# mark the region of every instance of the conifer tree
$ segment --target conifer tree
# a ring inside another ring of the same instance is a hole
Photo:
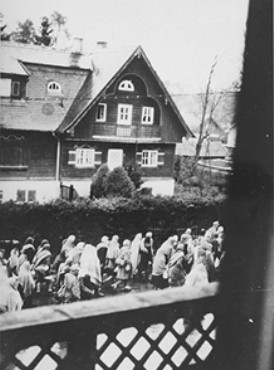
[[[106,194],[109,196],[120,196],[129,198],[132,197],[133,193],[134,193],[135,187],[132,181],[129,177],[126,171],[121,167],[115,167],[108,175],[106,181]]]
[[[106,183],[107,177],[109,173],[110,172],[108,167],[107,164],[102,164],[98,169],[94,176],[93,177],[92,181],[90,194],[90,198],[94,198],[92,197],[98,198],[106,196]]]

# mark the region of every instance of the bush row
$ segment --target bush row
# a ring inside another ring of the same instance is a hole
[[[118,197],[108,198],[101,198],[97,200],[84,200],[73,202],[58,200],[48,204],[26,203],[20,205],[13,202],[7,202],[0,205],[0,240],[16,239],[22,242],[29,235],[34,236],[38,242],[44,238],[49,239],[54,253],[59,250],[61,240],[70,234],[74,234],[92,243],[97,244],[103,234],[110,236],[117,234],[122,238],[132,238],[138,232],[153,231],[156,243],[160,243],[168,236],[173,233],[180,234],[186,227],[199,228],[208,228],[214,219],[223,220],[225,199],[220,197],[215,199],[204,197],[187,198],[183,200],[169,197],[137,196],[132,199]]]

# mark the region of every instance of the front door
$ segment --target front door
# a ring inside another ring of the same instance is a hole
[[[108,151],[108,155],[107,164],[110,170],[112,170],[116,167],[121,167],[123,164],[123,150],[121,149],[109,149]]]

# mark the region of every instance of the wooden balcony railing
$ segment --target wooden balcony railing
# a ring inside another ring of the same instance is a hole
[[[90,369],[117,369],[121,370],[142,369],[152,370],[157,369],[200,369],[214,358],[216,334],[216,313],[218,284],[212,283],[196,290],[183,287],[108,297],[63,305],[47,306],[10,313],[0,315],[0,333],[1,347],[0,368],[8,370],[15,369],[44,369],[48,370],[59,369],[79,370]]]

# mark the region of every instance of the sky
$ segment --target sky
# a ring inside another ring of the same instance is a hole
[[[212,81],[212,88],[218,91],[230,88],[234,81],[239,80],[242,67],[242,59],[244,47],[244,39],[248,9],[248,0],[45,0],[0,0],[0,11],[4,16],[4,23],[8,25],[8,30],[14,30],[18,23],[30,18],[38,29],[42,16],[50,16],[55,10],[67,17],[67,27],[73,37],[82,37],[84,41],[84,51],[93,52],[97,41],[108,41],[108,48],[115,49],[132,46],[132,50],[141,45],[159,76],[174,93],[189,93],[205,91],[206,85],[211,67],[217,58],[217,63]]]

